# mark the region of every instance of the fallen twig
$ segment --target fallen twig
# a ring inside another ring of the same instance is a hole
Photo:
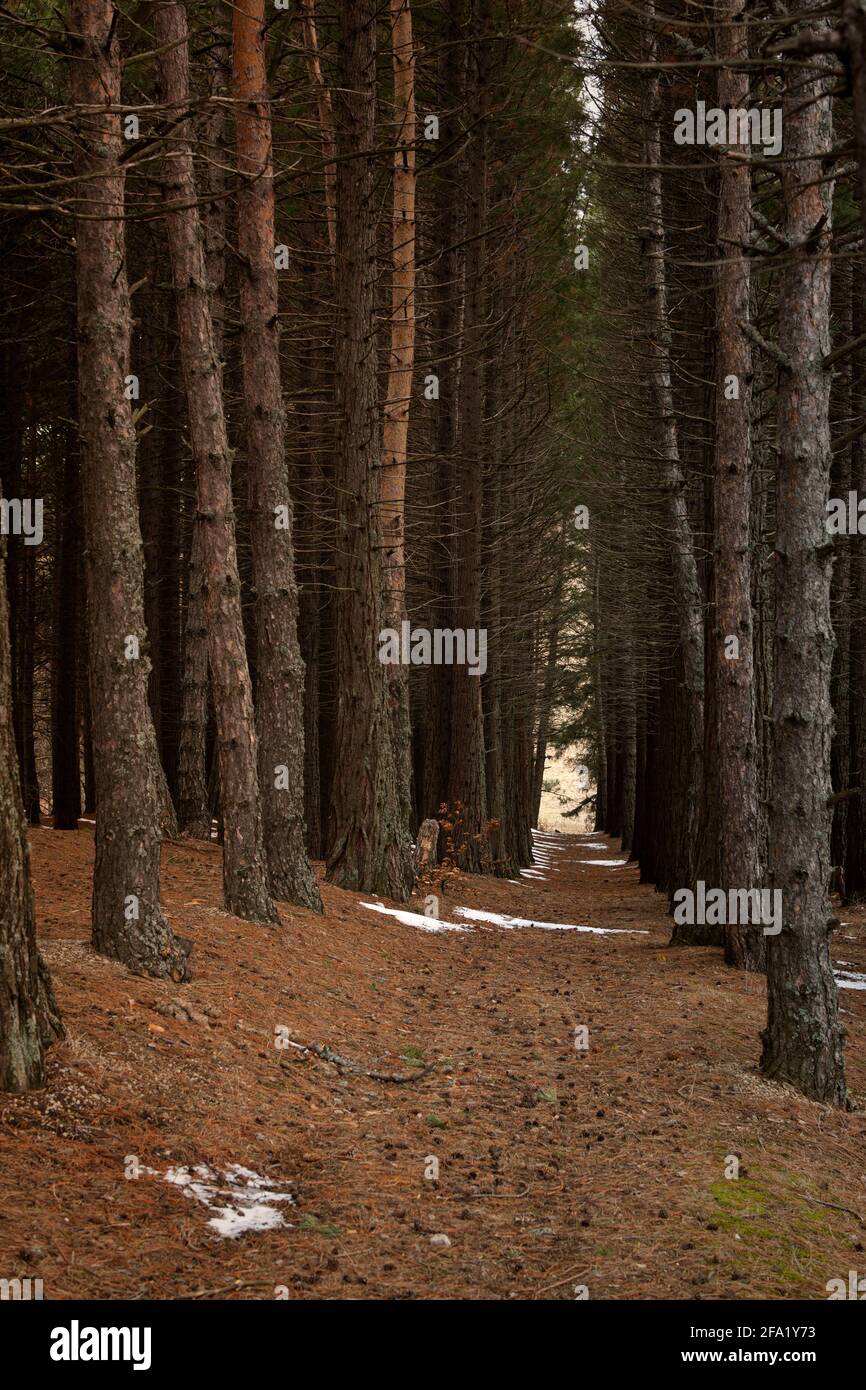
[[[796,1189],[790,1188],[789,1190],[796,1193],[802,1200],[851,1215],[862,1224],[866,1224],[862,1215],[855,1210],[844,1206],[813,1197],[801,1192],[796,1191]]]
[[[275,1280],[261,1280],[249,1281],[235,1280],[233,1283],[211,1289],[200,1290],[189,1295],[191,1300],[215,1296],[227,1292],[235,1292],[245,1288],[262,1287],[269,1287],[274,1288]]]

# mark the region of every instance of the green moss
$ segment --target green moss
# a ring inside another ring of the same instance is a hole
[[[827,1259],[837,1254],[840,1235],[828,1211],[809,1202],[796,1191],[790,1175],[780,1175],[768,1183],[752,1178],[716,1181],[708,1189],[714,1203],[712,1224],[728,1238],[738,1237],[736,1263],[722,1265],[727,1273],[736,1268],[743,1278],[774,1278],[781,1292],[796,1290],[799,1295],[825,1282]],[[726,1240],[725,1256],[729,1259],[732,1253]]]
[[[754,1234],[754,1220],[765,1215],[771,1200],[771,1195],[754,1179],[744,1178],[733,1180],[721,1180],[711,1185],[710,1192],[721,1209],[718,1222],[722,1229],[744,1232],[747,1228]]]
[[[339,1228],[332,1223],[324,1222],[312,1214],[306,1214],[298,1225],[298,1230],[315,1233],[327,1238],[337,1238],[340,1234]]]

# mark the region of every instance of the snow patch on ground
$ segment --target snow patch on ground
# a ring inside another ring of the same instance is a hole
[[[140,1168],[142,1172],[158,1177],[181,1188],[185,1195],[201,1203],[214,1213],[207,1223],[223,1237],[233,1239],[250,1232],[270,1230],[288,1224],[277,1206],[281,1203],[294,1204],[294,1196],[270,1188],[270,1180],[241,1165],[233,1164],[219,1174],[205,1165],[170,1168],[164,1173],[148,1168]]]
[[[575,931],[584,933],[605,935],[614,934],[650,934],[644,929],[617,929],[593,927],[582,925],[555,923],[502,915],[477,909],[457,907],[455,913],[474,921],[483,921],[490,922],[508,929],[531,927],[547,930]]]
[[[589,860],[581,860],[575,861],[579,863],[600,866],[616,867],[624,865],[628,863],[627,859],[618,860],[598,859],[591,859]]]
[[[866,990],[866,974],[859,972],[845,970],[841,971],[837,970],[834,973],[838,989],[843,989]]]
[[[582,925],[547,922],[500,914],[472,908],[455,907],[453,913],[474,922],[485,922],[507,929],[526,928],[530,927],[545,930],[572,931],[583,933],[603,935],[618,934],[650,934],[642,929],[622,929],[591,927]],[[456,931],[461,932],[472,931],[471,927],[388,907],[381,903],[362,903],[361,906],[392,916],[406,925],[430,932]]]
[[[448,931],[468,931],[466,927],[439,920],[438,918],[387,907],[382,903],[361,902],[359,906],[394,917],[403,924],[422,930],[436,933]]]

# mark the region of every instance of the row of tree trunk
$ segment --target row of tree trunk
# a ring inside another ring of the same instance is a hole
[[[455,868],[509,874],[532,859],[570,554],[565,538],[573,481],[550,404],[569,379],[574,287],[563,293],[575,171],[556,189],[551,176],[571,154],[576,107],[573,81],[559,82],[542,139],[528,151],[522,126],[526,84],[539,86],[546,59],[504,35],[492,0],[455,0],[417,19],[406,0],[301,7],[287,17],[254,0],[215,16],[176,0],[156,0],[144,25],[110,0],[69,0],[67,54],[45,65],[19,45],[11,78],[31,105],[39,89],[60,130],[73,129],[60,196],[35,223],[23,207],[10,241],[19,259],[5,277],[18,327],[28,322],[27,281],[53,279],[59,288],[49,320],[23,349],[4,344],[6,496],[49,495],[43,548],[9,537],[10,644],[2,694],[10,719],[1,807],[17,889],[2,926],[14,944],[14,990],[1,1000],[0,1028],[16,1012],[4,1077],[13,1089],[40,1083],[42,1044],[59,1025],[36,949],[20,814],[70,832],[94,816],[93,946],[139,973],[188,979],[190,943],[173,932],[160,904],[160,843],[178,832],[222,842],[225,909],[256,924],[278,924],[277,901],[322,910],[311,859],[322,858],[331,883],[404,901],[413,891],[412,833],[426,816],[441,821],[441,852]],[[486,663],[397,666],[381,661],[381,632],[407,624],[485,638]],[[519,5],[514,31],[543,38],[558,21],[555,4]],[[35,128],[50,165],[57,147],[50,121]],[[39,375],[48,344],[62,343],[56,374]],[[75,243],[41,232],[72,220]]]
[[[858,895],[864,888],[863,640],[863,540],[827,535],[827,501],[861,485],[866,415],[862,352],[863,232],[843,151],[854,127],[833,54],[841,41],[830,28],[804,31],[806,16],[776,7],[776,27],[769,38],[741,0],[727,0],[703,20],[690,11],[660,16],[648,0],[637,19],[611,6],[611,43],[644,64],[639,93],[628,74],[611,77],[601,124],[603,154],[629,173],[606,197],[602,275],[628,257],[620,286],[600,290],[611,306],[609,337],[620,344],[635,384],[615,383],[634,405],[620,406],[620,487],[607,489],[596,472],[588,480],[600,518],[587,543],[595,571],[592,717],[598,785],[596,827],[621,835],[646,880],[670,895],[703,882],[722,891],[767,888],[781,893],[783,916],[779,932],[752,921],[675,923],[674,943],[722,946],[729,965],[767,973],[769,1020],[763,1037],[762,1070],[820,1100],[847,1104],[840,1023],[830,953],[832,885]],[[782,109],[783,158],[762,156],[743,131],[717,148],[676,144],[674,112],[700,101],[723,110]],[[625,328],[619,296],[624,279],[641,305],[639,323]],[[596,406],[597,429],[610,430],[612,403],[606,396]],[[640,440],[642,411],[652,420],[651,444]],[[623,681],[623,647],[635,652]],[[612,616],[624,591],[628,611]]]

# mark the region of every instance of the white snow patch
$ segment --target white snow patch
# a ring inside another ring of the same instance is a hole
[[[848,971],[835,971],[834,973],[838,989],[843,989],[866,990],[866,975],[860,972]]]
[[[465,931],[470,929],[459,925],[442,921],[438,918],[387,907],[381,903],[362,902],[360,906],[394,917],[403,924],[422,930],[436,933],[448,931]]]
[[[201,1203],[214,1213],[208,1222],[222,1237],[233,1239],[249,1232],[270,1230],[287,1224],[277,1205],[281,1203],[295,1203],[291,1193],[276,1191],[269,1186],[270,1180],[241,1165],[233,1164],[220,1174],[204,1165],[170,1168],[163,1174],[154,1169],[142,1167],[141,1171],[180,1187],[185,1195]]]
[[[613,867],[623,866],[628,863],[628,859],[617,860],[609,859],[592,859],[588,860],[578,860],[577,863],[600,866]]]
[[[471,920],[487,921],[509,929],[531,927],[547,930],[575,931],[584,933],[605,935],[612,934],[650,934],[644,929],[617,929],[593,927],[582,925],[554,923],[497,914],[475,909],[458,907],[454,909],[455,913]]]

